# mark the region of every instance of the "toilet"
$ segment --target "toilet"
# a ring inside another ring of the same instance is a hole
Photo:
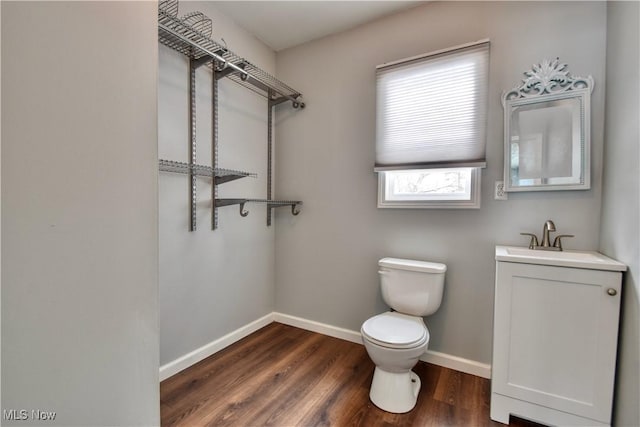
[[[427,348],[430,336],[422,317],[433,314],[440,307],[443,293],[446,264],[393,258],[384,258],[379,261],[379,274],[383,300],[390,306],[392,310],[372,317],[365,321],[361,328],[362,339],[369,356],[376,365],[369,395],[372,402],[379,408],[392,413],[406,413],[414,408],[421,385],[419,377],[411,371]]]

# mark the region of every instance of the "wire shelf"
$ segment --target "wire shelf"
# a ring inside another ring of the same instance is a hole
[[[208,63],[208,67],[222,67],[226,64],[232,64],[244,70],[244,73],[237,72],[228,74],[228,78],[235,82],[252,90],[267,98],[272,99],[284,97],[304,108],[300,93],[265,71],[216,42],[210,38],[210,26],[206,25],[199,21],[192,25],[188,25],[193,21],[193,14],[187,15],[181,19],[160,7],[158,16],[159,38],[160,43],[185,55],[195,60],[215,59]]]
[[[184,174],[191,174],[204,177],[215,177],[217,183],[219,184],[246,177],[251,177],[256,178],[258,174],[235,170],[219,168],[213,168],[210,166],[180,162],[169,160],[159,159],[159,169],[160,171]]]
[[[159,8],[159,10],[170,16],[177,16],[178,10],[178,0],[160,0],[158,4]]]

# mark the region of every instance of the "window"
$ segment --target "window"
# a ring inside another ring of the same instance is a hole
[[[377,70],[376,172],[380,173],[378,207],[410,208],[415,207],[452,208],[479,208],[480,168],[485,167],[485,139],[489,43],[484,41],[379,66]]]
[[[379,203],[380,207],[411,208],[425,207],[436,208],[470,208],[477,207],[480,181],[479,168],[444,168],[442,169],[423,169],[383,172],[379,172]]]

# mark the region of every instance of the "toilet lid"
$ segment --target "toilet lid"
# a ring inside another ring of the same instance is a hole
[[[385,347],[396,348],[409,348],[418,346],[428,339],[428,331],[421,318],[407,315],[396,312],[388,312],[373,317],[364,322],[361,331],[366,337],[375,343]]]

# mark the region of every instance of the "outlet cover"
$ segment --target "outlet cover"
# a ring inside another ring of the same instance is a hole
[[[494,199],[497,200],[508,200],[508,195],[504,190],[504,181],[495,181],[495,186]]]

